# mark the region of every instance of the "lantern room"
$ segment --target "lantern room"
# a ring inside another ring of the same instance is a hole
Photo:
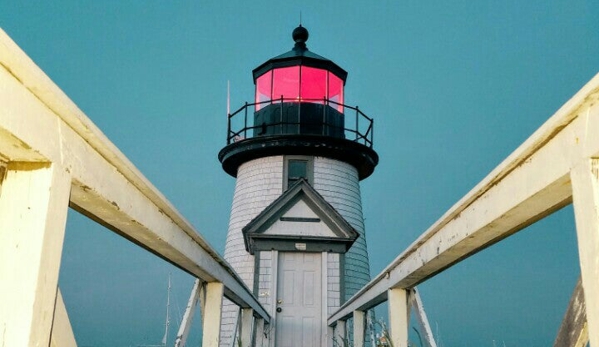
[[[293,31],[292,35],[295,45],[291,51],[271,59],[252,71],[256,88],[255,97],[254,136],[261,136],[285,134],[298,134],[321,135],[344,138],[344,88],[347,72],[331,61],[308,50],[306,44],[309,35],[307,30],[300,25]]]
[[[219,153],[219,158],[225,171],[235,177],[240,166],[249,161],[260,158],[283,155],[324,157],[339,160],[356,167],[360,180],[368,177],[373,171],[378,162],[378,156],[373,149],[373,119],[364,114],[357,106],[353,107],[346,104],[344,89],[348,73],[334,62],[308,50],[306,43],[309,35],[308,30],[300,25],[291,32],[295,44],[290,51],[270,59],[260,65],[252,71],[255,88],[254,102],[245,104],[237,110],[227,114],[227,144]]]

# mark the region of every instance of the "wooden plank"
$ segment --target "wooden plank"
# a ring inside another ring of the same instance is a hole
[[[2,281],[2,294],[0,298],[0,346],[49,346],[50,337],[57,294],[58,279],[66,222],[71,181],[70,175],[61,167],[47,163],[8,163],[6,175],[0,194],[0,277]]]
[[[588,334],[586,320],[586,310],[584,298],[584,292],[582,285],[581,278],[579,278],[574,290],[564,317],[553,346],[556,347],[584,347],[588,341]]]
[[[200,283],[199,279],[196,279],[189,298],[185,313],[184,313],[175,341],[175,347],[184,347],[186,343],[193,319],[196,307],[200,297]]]
[[[347,335],[346,326],[347,324],[345,320],[342,320],[338,321],[334,329],[334,339],[333,337],[334,346],[345,346],[348,337]]]
[[[56,305],[54,313],[53,323],[51,335],[50,347],[77,347],[77,345],[68,316],[68,314],[60,290],[58,290],[57,293]]]
[[[332,325],[336,320],[348,318],[354,310],[367,310],[387,299],[387,290],[391,288],[411,288],[460,261],[524,228],[570,203],[572,198],[570,175],[571,168],[592,155],[599,155],[599,104],[599,73],[522,145],[473,189],[459,201],[367,285],[351,298],[335,313],[329,317],[328,324]]]
[[[216,282],[206,283],[206,295],[205,312],[204,317],[206,317],[203,322],[202,337],[202,346],[207,347],[219,347],[221,314],[222,310],[223,284]]]
[[[437,347],[436,341],[434,339],[430,325],[426,314],[424,308],[419,292],[416,288],[413,288],[411,298],[412,306],[414,309],[417,321],[418,321],[422,329],[421,334],[424,338],[424,342],[430,347]]]
[[[353,311],[353,347],[364,347],[365,337],[365,311]]]
[[[389,289],[388,294],[389,334],[391,340],[391,344],[396,347],[408,347],[408,340],[409,320],[410,314],[408,302],[408,290],[397,288]]]
[[[232,301],[244,308],[251,307],[257,315],[269,321],[270,317],[242,281],[222,258],[170,203],[129,161],[44,73],[0,30],[0,83],[3,91],[0,95],[0,160],[46,161],[58,163],[71,173],[73,181],[72,207],[137,244],[165,259],[204,281],[219,281],[225,284],[224,294]]]
[[[241,345],[243,347],[247,347],[251,346],[253,326],[253,310],[249,309],[242,309],[241,312],[240,337]]]
[[[575,218],[578,240],[579,258],[581,270],[581,280],[586,308],[586,316],[588,324],[588,333],[592,346],[599,346],[599,159],[592,159],[583,162],[572,170],[572,180]]]

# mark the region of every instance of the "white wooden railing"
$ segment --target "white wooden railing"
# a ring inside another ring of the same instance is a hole
[[[585,339],[590,338],[591,346],[599,346],[599,96],[599,74],[595,77],[470,192],[460,200],[369,283],[327,319],[329,326],[337,328],[336,336],[345,333],[345,321],[354,316],[354,331],[363,331],[363,312],[384,301],[388,301],[391,338],[395,347],[407,346],[410,289],[475,253],[494,244],[571,203],[574,208],[587,324],[574,324],[576,331],[565,331],[573,335],[572,344],[559,345],[586,346]],[[354,338],[354,347],[362,346],[364,341]],[[581,309],[572,299],[570,310]],[[564,341],[559,335],[557,341]]]
[[[3,288],[0,298],[0,346],[76,346],[63,301],[57,286],[67,210],[69,206],[175,264],[200,280],[202,312],[212,318],[203,321],[203,346],[218,346],[221,303],[223,295],[239,305],[243,313],[240,335],[245,346],[252,339],[250,325],[261,327],[271,318],[236,274],[201,236],[51,80],[0,29],[0,280]],[[580,322],[580,307],[586,316],[571,335],[572,346],[583,346],[588,338],[592,346],[599,346],[599,105],[599,78],[598,74],[511,155],[427,230],[378,275],[328,319],[328,324],[336,329],[335,334],[345,336],[345,320],[354,317],[354,347],[363,346],[364,311],[388,300],[391,338],[394,346],[407,346],[409,303],[415,286],[469,256],[505,238],[570,203],[574,204],[581,270],[581,288],[573,297],[571,308],[573,320]]]
[[[245,317],[240,336],[250,340],[249,330],[254,316],[257,327],[269,322],[269,315],[232,269],[190,224],[77,107],[29,58],[4,32],[0,30],[0,320],[0,346],[76,346],[75,341],[58,286],[58,277],[68,206],[174,264],[200,280],[202,313],[212,318],[203,321],[203,346],[218,346],[222,295],[240,306]]]

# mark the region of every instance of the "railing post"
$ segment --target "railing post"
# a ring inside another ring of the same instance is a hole
[[[573,201],[578,242],[579,258],[586,309],[590,345],[594,347],[599,346],[599,159],[586,159],[571,171],[571,177],[573,193]]]
[[[336,345],[341,346],[346,346],[345,342],[347,339],[346,325],[346,321],[341,320],[339,321],[338,321],[335,327],[334,334],[334,341],[338,341]]]
[[[359,108],[360,107],[356,106],[356,118],[355,122],[356,124],[355,128],[356,134],[356,141],[358,140],[359,136]]]
[[[2,295],[0,295],[0,340],[4,346],[49,346],[57,295],[58,279],[71,186],[71,176],[62,168],[52,163],[9,163],[6,169],[5,178],[1,183],[0,200],[0,277],[2,281]]]
[[[408,345],[409,311],[408,298],[408,291],[400,288],[393,288],[388,290],[389,330],[390,341],[394,347],[407,347]]]
[[[252,331],[253,315],[254,311],[250,308],[241,308],[241,317],[240,334],[241,347],[250,347],[252,338]]]
[[[327,106],[329,106],[325,103],[327,103],[326,97],[323,97],[323,107],[322,124],[322,135],[326,135],[325,127],[326,121],[326,114]],[[327,128],[328,130],[328,125]]]
[[[248,103],[246,100],[244,110],[244,139],[247,139],[247,116],[248,118],[247,111],[248,107]]]
[[[371,149],[373,147],[373,143],[374,139],[373,140],[374,134],[374,119],[371,119],[370,137],[370,145]]]
[[[281,132],[283,132],[282,128],[283,124],[283,95],[281,95],[281,99],[279,107],[280,107],[280,120],[281,128]]]
[[[205,284],[206,292],[206,297],[204,307],[202,337],[202,347],[219,347],[221,313],[222,315],[222,302],[224,290],[224,286],[223,283],[217,282],[210,282]]]
[[[231,116],[229,112],[227,115],[227,136],[226,141],[227,145],[230,144],[231,130]]]
[[[265,324],[265,323],[264,319],[258,319],[256,320],[255,339],[255,346],[270,346],[268,338],[269,334],[268,335],[269,326]]]
[[[364,347],[365,335],[365,311],[353,311],[353,347]]]

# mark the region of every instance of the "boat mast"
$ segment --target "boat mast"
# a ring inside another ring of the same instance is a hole
[[[164,336],[162,340],[162,345],[165,346],[167,345],[168,332],[170,321],[169,313],[170,301],[171,280],[171,275],[169,274],[168,284],[167,297],[166,315],[165,328],[165,332]]]

